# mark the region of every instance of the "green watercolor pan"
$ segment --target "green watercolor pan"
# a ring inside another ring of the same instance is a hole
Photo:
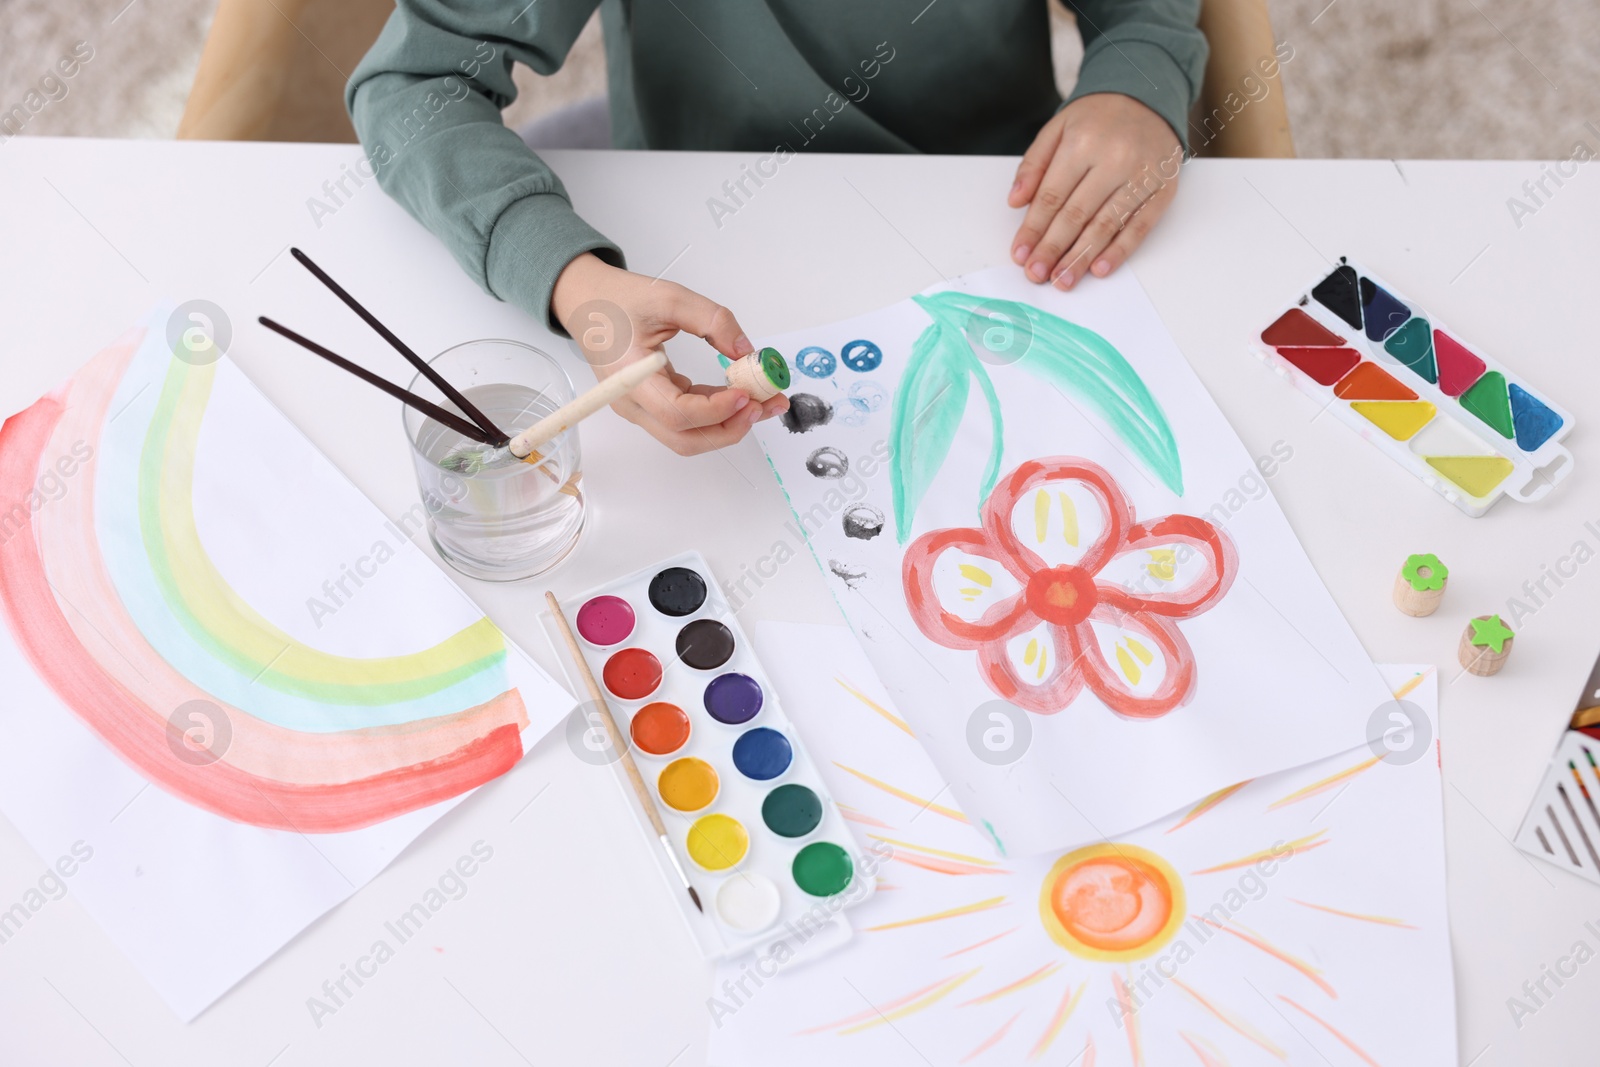
[[[579,722],[567,731],[568,742],[587,762],[610,763],[672,896],[706,958],[725,958],[787,940],[794,951],[803,942],[811,953],[847,940],[850,926],[841,911],[869,897],[874,885],[863,856],[702,555],[690,551],[562,601],[590,670],[599,681],[669,834],[669,842],[703,902],[704,912],[695,911],[626,783],[621,763],[589,744],[604,734]]]
[[[1573,470],[1572,457],[1561,442],[1574,426],[1571,414],[1378,276],[1343,257],[1280,312],[1255,336],[1252,348],[1265,362],[1468,516],[1479,517],[1504,495],[1526,503],[1540,499]]]

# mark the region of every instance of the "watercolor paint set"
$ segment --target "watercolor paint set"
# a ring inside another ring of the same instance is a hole
[[[856,844],[703,557],[691,551],[563,602],[562,611],[573,620],[581,653],[597,679],[666,828],[670,847],[702,901],[703,915],[682,894],[674,894],[706,957],[732,956],[780,940],[809,941],[820,919],[868,898],[875,886]],[[663,875],[673,884],[677,880],[663,860]]]
[[[1515,840],[1518,847],[1527,853],[1557,865],[1591,881],[1600,883],[1600,773],[1600,658],[1597,658],[1567,729],[1563,734]]]
[[[1367,269],[1342,257],[1336,267],[1308,288],[1258,334],[1253,347],[1257,354],[1308,394],[1327,403],[1329,410],[1466,514],[1478,517],[1504,495],[1525,502],[1537,501],[1574,469],[1571,455],[1560,443],[1573,426],[1571,414]]]

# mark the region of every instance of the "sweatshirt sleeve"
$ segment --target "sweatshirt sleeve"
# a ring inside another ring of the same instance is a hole
[[[443,241],[462,266],[487,291],[561,330],[550,314],[550,298],[557,276],[574,257],[589,251],[618,266],[625,264],[619,248],[576,215],[560,179],[502,121],[501,112],[516,96],[511,70],[515,60],[546,76],[558,70],[599,0],[538,0],[517,12],[518,0],[400,0],[393,15],[348,82],[345,104],[382,188]]]
[[[1164,118],[1187,149],[1188,112],[1198,99],[1209,49],[1197,25],[1201,0],[1077,0],[1068,4],[1074,9],[1085,50],[1076,87],[1066,103],[1094,93],[1119,93],[1135,98]]]

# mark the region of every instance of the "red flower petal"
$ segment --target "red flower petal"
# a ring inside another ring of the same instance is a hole
[[[980,674],[999,697],[1023,709],[1041,714],[1054,714],[1070,705],[1082,689],[1084,678],[1072,646],[1071,632],[1057,626],[1049,626],[1054,651],[1054,666],[1043,680],[1025,679],[1018,673],[1007,652],[1005,640],[989,642],[978,648],[978,665]],[[1037,622],[1029,616],[1027,626],[1019,627],[1017,632],[1024,632]]]
[[[1195,667],[1193,652],[1175,622],[1165,617],[1140,613],[1126,613],[1104,604],[1072,631],[1073,656],[1079,657],[1085,682],[1098,698],[1115,713],[1129,718],[1148,719],[1160,717],[1187,701],[1193,690]],[[1165,664],[1165,673],[1161,683],[1153,693],[1143,695],[1136,693],[1104,657],[1091,625],[1096,620],[1138,632],[1159,648]]]
[[[1072,457],[1053,457],[1025,461],[998,482],[983,506],[982,521],[1000,556],[1010,558],[1009,569],[1024,583],[1033,572],[1048,566],[1047,562],[1020,541],[1011,527],[1013,509],[1027,492],[1042,484],[1064,481],[1079,481],[1088,487],[1101,503],[1104,521],[1100,535],[1074,565],[1092,573],[1098,572],[1121,544],[1133,519],[1132,510],[1116,483],[1103,468],[1084,459]]]
[[[1180,618],[1192,617],[1207,610],[1225,595],[1237,574],[1237,552],[1230,538],[1210,522],[1193,516],[1176,514],[1130,527],[1124,548],[1117,550],[1114,558],[1145,549],[1184,544],[1203,554],[1206,561],[1205,571],[1185,588],[1159,593],[1136,592],[1116,583],[1097,582],[1100,601],[1126,612],[1141,612]]]
[[[918,538],[909,545],[903,557],[902,573],[908,611],[922,633],[935,642],[952,649],[970,650],[992,641],[1002,641],[1017,630],[1020,621],[1032,619],[1020,592],[991,605],[978,620],[969,621],[944,609],[933,585],[935,565],[941,554],[952,548],[988,559],[1008,569],[1007,562],[989,540],[983,530],[967,528],[950,528],[933,531]]]

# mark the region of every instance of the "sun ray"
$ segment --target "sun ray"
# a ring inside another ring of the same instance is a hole
[[[1287,1059],[1287,1052],[1271,1041],[1267,1036],[1243,1019],[1227,1011],[1207,998],[1179,979],[1174,978],[1169,980],[1225,1025],[1239,1034],[1280,1059]]]
[[[1290,897],[1291,902],[1299,905],[1350,919],[1406,929],[1417,929],[1419,928],[1398,918],[1353,912],[1313,903]]]
[[[892,860],[937,873],[955,876],[982,875],[1008,875],[1014,872],[1002,868],[991,866],[979,866],[974,864],[942,859],[934,856],[926,856],[904,851],[896,851],[890,856]]]
[[[999,1043],[1009,1032],[1023,1012],[1019,1010],[996,1031],[965,1056],[959,1062],[963,1064],[970,1062]]]
[[[1069,981],[1059,1004],[1042,1034],[1029,1053],[1029,1058],[1036,1060],[1043,1056],[1057,1037],[1075,1010],[1089,983],[1083,982],[1074,990]]]
[[[1006,897],[999,896],[918,917],[881,924],[865,928],[865,932],[874,932],[906,927],[972,914],[1006,905]]]
[[[1169,834],[1188,825],[1217,806],[1223,801],[1250,783],[1250,779],[1224,788],[1209,795],[1192,808],[1185,817],[1165,832]]]
[[[955,809],[936,804],[932,800],[918,796],[853,768],[834,761],[835,766],[872,786],[897,798],[916,805],[921,809],[931,811],[956,821],[970,824],[967,817]]]
[[[928,994],[942,985],[955,980],[960,975],[955,975],[937,981],[927,986],[885,1003],[834,1021],[804,1030],[794,1032],[796,1036],[810,1035],[849,1025],[877,1017],[881,1012],[893,1010]]]
[[[916,736],[907,722],[870,698],[842,677],[836,676],[834,681],[864,705],[895,726],[910,736]]]
[[[1121,1016],[1125,1022],[1133,1067],[1143,1067],[1145,1061],[1143,1055],[1141,1038],[1136,1010],[1132,1005],[1129,991],[1120,974],[1113,972],[1112,978]]]
[[[1200,1060],[1202,1067],[1228,1067],[1227,1061],[1216,1047],[1208,1040],[1203,1037],[1184,1031],[1178,1031],[1179,1035],[1189,1046]]]
[[[948,959],[984,946],[999,940],[1018,930],[1020,926],[1007,930],[948,953],[941,958]]]
[[[1267,810],[1271,811],[1323,793],[1371,768],[1383,760],[1385,756],[1374,756],[1355,765],[1321,779],[1291,793],[1269,805]]]
[[[1276,845],[1219,865],[1191,872],[1194,876],[1221,872],[1248,866],[1266,859],[1286,860],[1297,854],[1305,852],[1329,843],[1325,840],[1317,840],[1329,831],[1325,828],[1312,834],[1294,840],[1280,847]]]
[[[1097,1055],[1092,1033],[1086,1036],[1085,1048],[1081,1056],[1081,1067],[1095,1067]]]
[[[846,820],[885,829],[895,829],[892,825],[882,820],[854,809],[845,804],[835,802],[841,814]]]
[[[1222,931],[1229,933],[1279,960],[1303,974],[1331,997],[1337,999],[1338,994],[1331,985],[1322,976],[1323,972],[1306,961],[1271,944],[1257,933],[1241,925],[1236,929],[1232,926],[1223,925],[1206,916],[1192,916],[1205,924]]]
[[[917,999],[900,1005],[886,1012],[879,1009],[872,1010],[875,1017],[838,1031],[839,1036],[848,1036],[899,1020],[926,1009],[941,1000],[978,973],[982,968],[975,969],[947,980]]]
[[[1431,667],[1418,673],[1394,690],[1392,695],[1397,700],[1402,699],[1420,685],[1434,669]]]
[[[895,846],[945,858],[964,862],[974,865],[990,867],[999,866],[996,862],[984,858],[962,853],[944,850],[872,834],[873,839]]]
[[[1379,1063],[1350,1039],[1329,1023],[1286,996],[1280,994],[1278,998],[1293,1007],[1321,1026],[1371,1067],[1382,1067]]]
[[[977,1004],[985,1004],[1030,987],[1049,978],[1062,968],[1061,962],[1047,964],[1015,981],[961,1003],[956,1007],[964,1007]]]

